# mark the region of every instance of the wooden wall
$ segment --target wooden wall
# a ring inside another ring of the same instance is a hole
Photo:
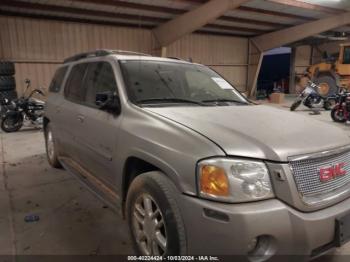
[[[32,80],[32,86],[47,88],[56,68],[65,58],[80,52],[103,48],[112,49],[118,49],[148,53],[152,53],[153,36],[150,30],[133,28],[107,26],[87,24],[25,18],[0,16],[0,59],[14,61],[16,65],[16,78],[19,94],[23,91],[24,79],[28,78]],[[190,56],[194,61],[208,65],[220,73],[242,91],[246,88],[248,42],[245,38],[192,34],[176,42],[167,48],[167,55],[188,59]]]

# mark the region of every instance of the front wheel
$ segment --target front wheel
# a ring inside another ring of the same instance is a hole
[[[333,121],[340,123],[343,123],[347,121],[346,116],[344,110],[340,107],[337,106],[333,108],[331,112],[331,117]]]
[[[160,172],[149,172],[137,176],[133,181],[128,191],[126,205],[126,216],[132,238],[133,245],[135,250],[138,255],[158,255],[162,256],[169,255],[182,255],[186,254],[186,244],[185,229],[177,202],[177,195],[179,195],[175,186],[165,175]]]
[[[8,133],[13,132],[20,130],[23,125],[23,118],[22,114],[16,114],[12,115],[8,115],[4,117],[1,123],[1,128],[3,131]]]
[[[296,101],[291,105],[290,110],[290,111],[294,111],[299,107],[302,102],[302,100],[298,100]]]

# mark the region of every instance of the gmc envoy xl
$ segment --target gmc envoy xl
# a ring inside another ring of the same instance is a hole
[[[176,255],[197,254],[224,255],[240,254],[253,261],[264,261],[275,255],[302,255],[311,258],[316,257],[344,244],[350,235],[350,138],[339,128],[294,113],[250,102],[217,73],[205,66],[172,58],[160,58],[132,52],[107,50],[98,50],[69,57],[58,69],[52,81],[45,114],[44,129],[48,161],[54,167],[62,166],[81,181],[98,196],[121,213],[127,219],[136,253],[143,255]]]

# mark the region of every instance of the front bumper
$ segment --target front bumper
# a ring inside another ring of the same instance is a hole
[[[259,236],[268,236],[271,241],[271,245],[268,252],[273,255],[302,255],[311,258],[317,256],[332,249],[335,233],[335,219],[349,212],[350,210],[350,199],[347,199],[335,205],[318,211],[306,213],[298,211],[278,200],[274,199],[252,203],[236,204],[228,204],[215,202],[196,198],[190,196],[182,195],[180,201],[180,207],[186,229],[188,253],[192,254],[225,255],[247,255],[248,246],[252,239]],[[214,213],[208,216],[208,210],[212,210],[209,214]]]

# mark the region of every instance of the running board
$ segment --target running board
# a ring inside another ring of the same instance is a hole
[[[107,205],[114,211],[122,216],[122,208],[121,204],[122,202],[120,198],[116,192],[107,186],[80,165],[73,160],[67,157],[59,157],[59,160],[63,167],[67,171],[77,179],[91,192],[95,195]]]

